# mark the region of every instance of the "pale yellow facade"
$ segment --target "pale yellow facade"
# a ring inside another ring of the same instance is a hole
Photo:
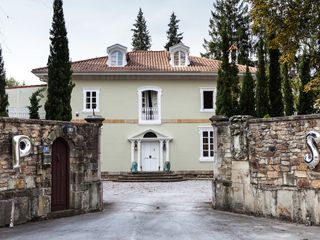
[[[32,86],[24,86],[14,87],[6,89],[6,92],[8,96],[9,108],[8,106],[9,117],[25,118],[29,118],[29,111],[28,106],[30,106],[30,99],[29,99],[33,93],[39,89],[46,88],[46,85],[36,85]],[[44,106],[46,99],[46,91],[44,90],[42,94],[45,96],[40,100],[39,105],[40,103],[41,107],[39,111],[40,118],[45,118],[45,113]]]
[[[201,112],[201,89],[213,89],[216,93],[216,75],[187,74],[183,75],[158,75],[115,75],[97,76],[73,75],[73,81],[75,84],[72,94],[71,103],[73,111],[73,120],[82,120],[93,112],[84,110],[85,99],[84,90],[97,90],[99,100],[96,113],[106,118],[102,130],[102,143],[101,147],[102,165],[102,171],[113,172],[130,171],[132,156],[132,147],[129,138],[147,130],[155,131],[171,138],[170,143],[169,157],[172,171],[180,171],[212,170],[212,160],[207,161],[200,160],[200,138],[199,127],[210,127],[210,123],[209,119],[215,112]],[[161,90],[161,124],[139,124],[139,97],[138,90],[143,87],[155,87]],[[135,145],[134,152],[136,162],[137,160],[137,147]],[[163,161],[167,158],[165,150]],[[166,145],[162,148],[166,149]]]

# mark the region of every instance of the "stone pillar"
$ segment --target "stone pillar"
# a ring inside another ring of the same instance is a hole
[[[163,167],[163,140],[160,140],[160,150],[159,148],[160,152],[159,167],[159,171],[162,171]]]
[[[142,170],[141,163],[141,140],[138,140],[137,143],[137,159],[138,167],[138,171],[141,171]]]
[[[214,140],[214,155],[213,170],[213,174],[214,178],[212,182],[212,204],[214,208],[222,208],[220,203],[226,200],[225,202],[228,202],[229,196],[227,196],[229,191],[227,186],[225,186],[227,176],[226,176],[229,169],[227,164],[225,162],[225,157],[229,154],[224,150],[225,140],[229,141],[230,138],[228,128],[229,123],[227,118],[223,116],[214,116],[209,119],[212,123]]]
[[[102,116],[98,115],[87,116],[89,117],[85,118],[85,120],[89,123],[94,124],[98,126],[98,136],[97,142],[98,144],[97,151],[98,161],[97,159],[98,167],[98,178],[100,182],[101,180],[101,130],[103,125],[103,121],[105,120]],[[100,187],[99,192],[100,190],[100,205],[99,207],[102,212],[103,208],[103,187],[101,183]]]

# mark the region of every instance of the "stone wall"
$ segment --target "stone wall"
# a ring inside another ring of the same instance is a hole
[[[298,222],[320,224],[320,165],[311,170],[304,161],[304,156],[309,153],[306,144],[306,134],[310,131],[320,131],[320,115],[299,116],[265,119],[254,119],[247,116],[238,116],[228,119],[217,117],[211,119],[217,143],[217,148],[215,153],[213,191],[213,207],[219,209],[264,216],[268,216]]]
[[[6,226],[10,224],[10,219],[13,215],[13,224],[20,224],[30,220],[46,218],[53,216],[51,209],[51,147],[56,138],[62,138],[69,144],[69,181],[70,185],[69,208],[68,214],[76,214],[102,210],[103,206],[102,197],[102,184],[100,180],[99,145],[100,124],[82,124],[53,121],[27,120],[4,118],[0,118],[0,226]],[[21,165],[20,169],[13,169],[13,160],[12,137],[17,135],[25,135],[30,138],[32,145],[32,152],[29,156],[21,158]],[[67,134],[63,128],[67,125],[75,131]],[[49,151],[44,152],[44,146],[47,146]],[[11,210],[13,205],[14,211]]]

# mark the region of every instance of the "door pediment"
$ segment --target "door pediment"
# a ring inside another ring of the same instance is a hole
[[[144,137],[146,133],[150,133],[149,132],[154,134],[158,137],[152,139],[165,140],[172,140],[172,137],[169,136],[152,129],[147,129],[143,131],[128,138],[129,142],[130,141],[138,140],[149,139]]]

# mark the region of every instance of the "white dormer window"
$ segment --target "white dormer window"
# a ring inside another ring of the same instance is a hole
[[[115,52],[111,53],[111,62],[110,66],[123,66],[123,53],[119,51],[113,51]]]
[[[170,62],[171,66],[176,67],[182,66],[186,66],[190,64],[189,57],[189,47],[188,47],[181,43],[178,44],[173,46],[169,48],[170,56]]]
[[[126,65],[127,65],[126,57],[127,49],[126,47],[119,44],[115,44],[107,48],[108,57],[107,64],[108,66],[113,67],[123,67]]]
[[[174,57],[174,66],[185,66],[186,64],[185,65],[186,61],[186,56],[185,52],[181,51],[176,51],[176,53],[175,51],[173,55]]]

